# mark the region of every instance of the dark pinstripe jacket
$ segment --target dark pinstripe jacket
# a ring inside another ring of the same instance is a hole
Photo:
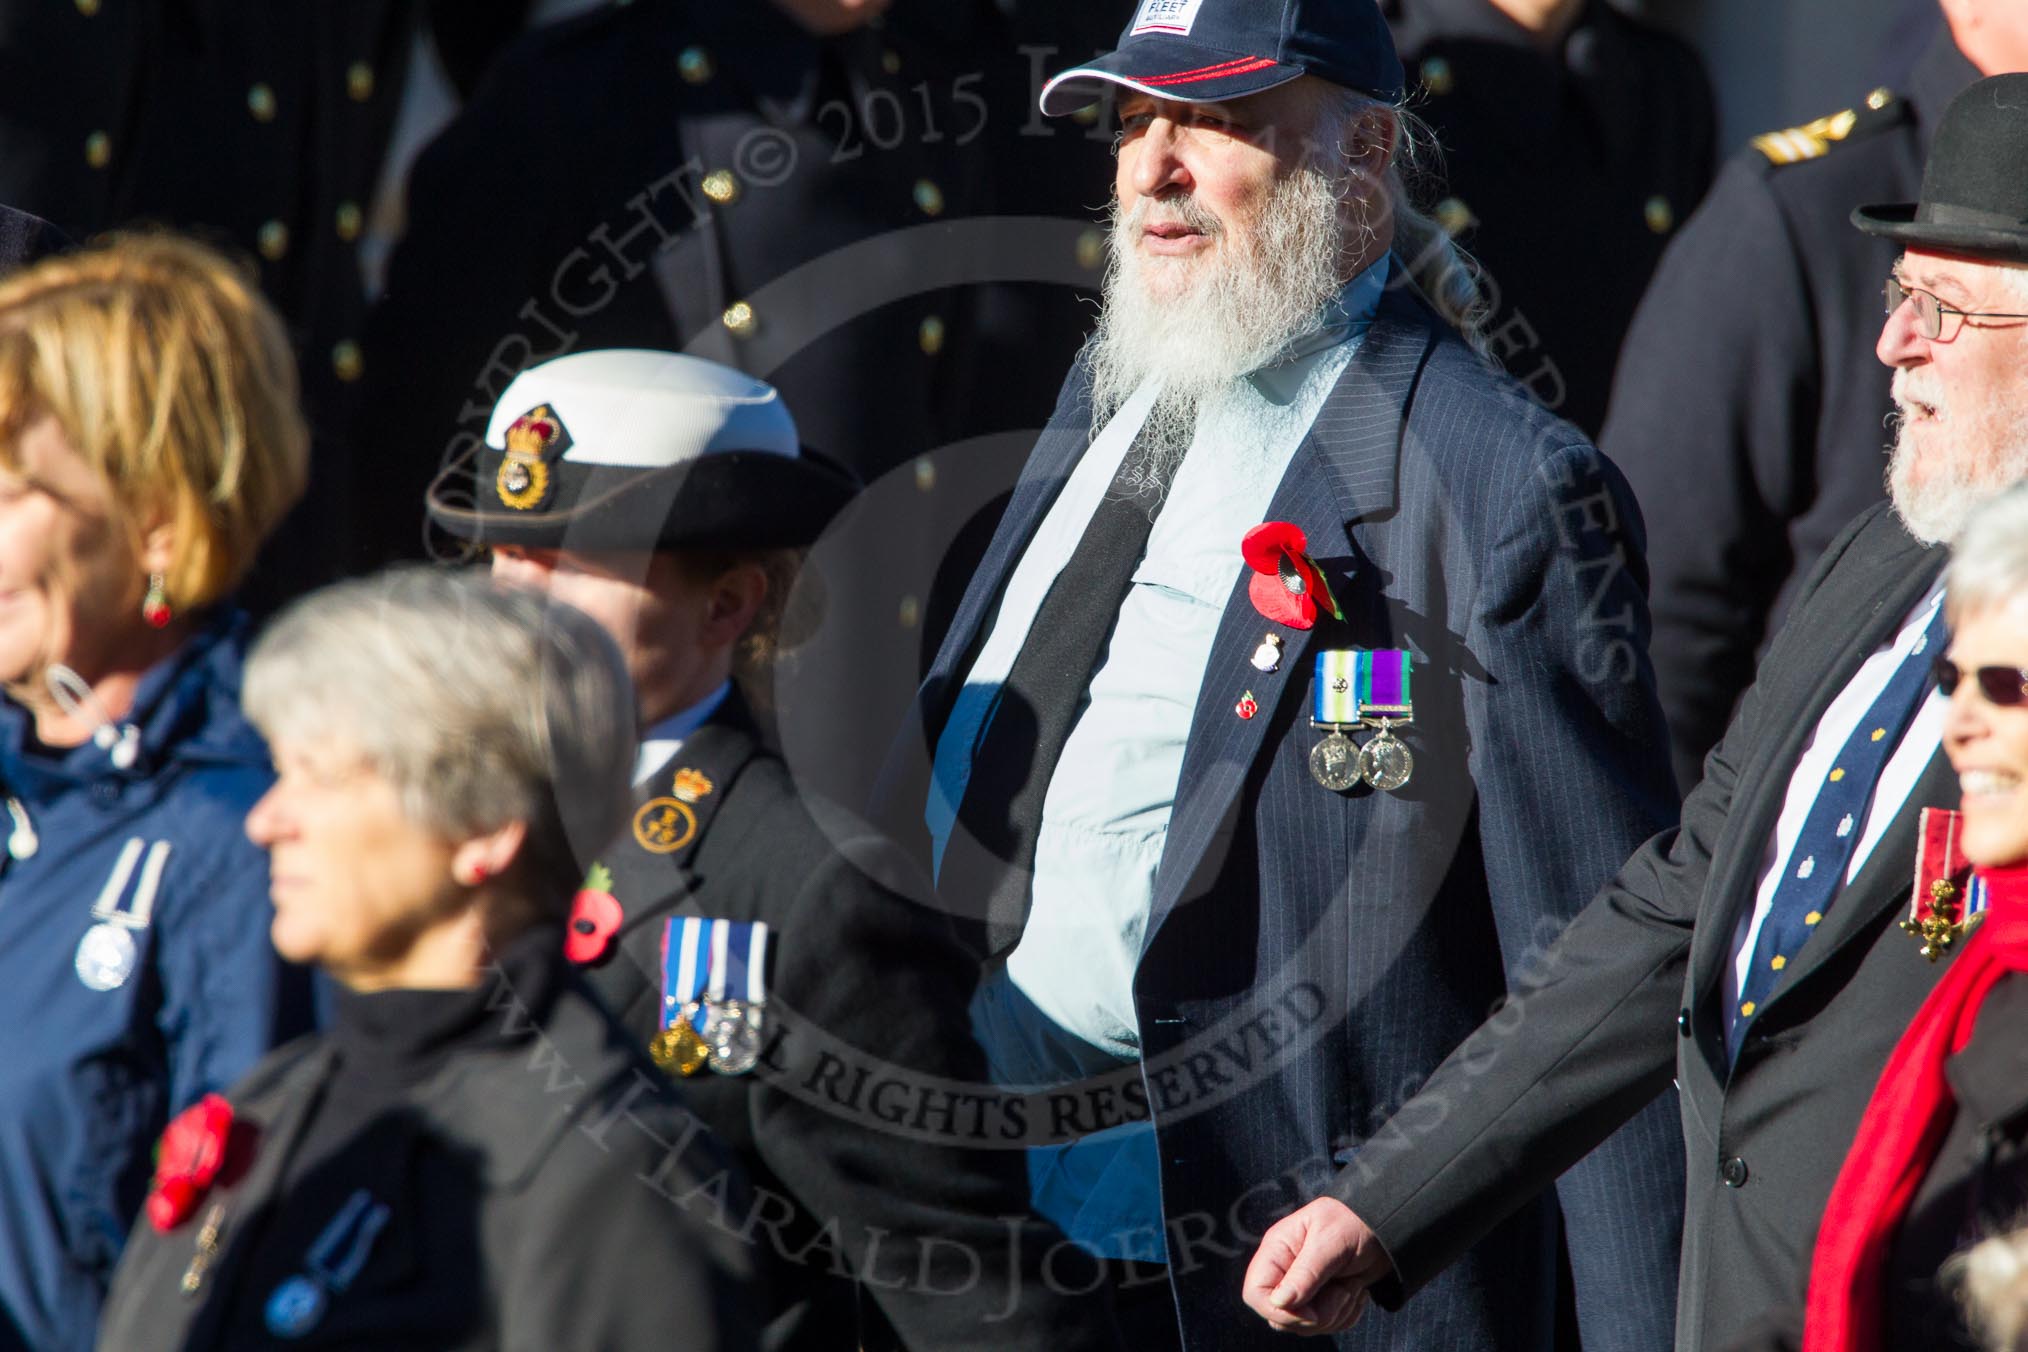
[[[1239,1303],[1240,1276],[1260,1230],[1314,1192],[1469,1031],[1630,849],[1673,819],[1667,750],[1649,668],[1640,521],[1619,474],[1578,434],[1489,370],[1435,317],[1413,287],[1395,286],[1283,478],[1267,515],[1301,525],[1346,615],[1300,633],[1267,622],[1236,575],[1195,708],[1135,990],[1145,1058],[1141,1087],[1157,1125],[1172,1277],[1188,1347],[1221,1351],[1282,1345]],[[1673,1117],[1661,1109],[1572,1177],[1563,1197],[1584,1319],[1603,1345],[1649,1350],[1668,1335],[1681,1186]],[[1556,1214],[1546,1203],[1525,1211],[1401,1314],[1375,1316],[1337,1342],[1342,1348],[1546,1349],[1554,1314]],[[1415,656],[1414,778],[1399,794],[1325,791],[1308,774],[1310,677],[1318,650],[1407,647]],[[926,756],[1013,566],[1088,441],[1087,382],[1080,363],[1026,470],[922,691]],[[986,916],[972,928],[990,962],[1012,949],[1024,916]],[[1270,631],[1286,644],[1279,670],[1263,674],[1249,659]],[[1250,691],[1260,711],[1242,719],[1234,705]]]

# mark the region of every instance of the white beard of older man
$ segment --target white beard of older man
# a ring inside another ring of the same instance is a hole
[[[1319,81],[1307,79],[1247,100],[1233,110],[1164,103],[1137,94],[1122,104],[1120,158],[1101,317],[1091,347],[1094,431],[1100,430],[1145,381],[1159,380],[1163,391],[1150,417],[1157,444],[1187,446],[1200,407],[1323,325],[1326,308],[1347,281],[1390,248],[1394,230],[1380,175],[1395,128],[1384,110],[1351,117],[1346,99]],[[1307,124],[1314,129],[1292,155],[1278,156],[1272,137],[1255,137],[1252,128]],[[1216,173],[1192,169],[1178,147],[1188,140],[1206,145]]]

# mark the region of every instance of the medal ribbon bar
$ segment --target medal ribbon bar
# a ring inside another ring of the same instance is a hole
[[[1411,677],[1412,673],[1412,656],[1406,650],[1379,650],[1357,653],[1357,676],[1355,687],[1358,697],[1358,716],[1368,720],[1378,717],[1405,719],[1412,715]]]
[[[1347,650],[1331,650],[1318,653],[1313,688],[1313,723],[1322,726],[1349,726],[1360,720],[1360,673],[1358,659],[1366,655]]]

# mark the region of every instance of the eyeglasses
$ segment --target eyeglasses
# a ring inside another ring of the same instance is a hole
[[[1946,697],[1952,696],[1963,678],[1968,676],[1975,681],[1983,697],[1995,706],[2016,707],[2028,702],[2028,670],[2005,666],[1985,666],[1965,673],[1946,657],[1939,657],[1935,664],[1935,673],[1939,691]]]
[[[1885,312],[1891,316],[1907,301],[1914,301],[1919,334],[1927,340],[1942,342],[1952,342],[1966,319],[2014,318],[2028,320],[2028,314],[1997,312],[1968,312],[1951,307],[1929,292],[1906,287],[1891,275],[1884,285]]]

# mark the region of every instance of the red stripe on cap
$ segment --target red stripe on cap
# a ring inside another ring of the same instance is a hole
[[[1138,83],[1154,87],[1165,87],[1231,77],[1251,73],[1277,65],[1272,59],[1256,58],[1243,58],[1211,66],[1164,76],[1141,78]]]

